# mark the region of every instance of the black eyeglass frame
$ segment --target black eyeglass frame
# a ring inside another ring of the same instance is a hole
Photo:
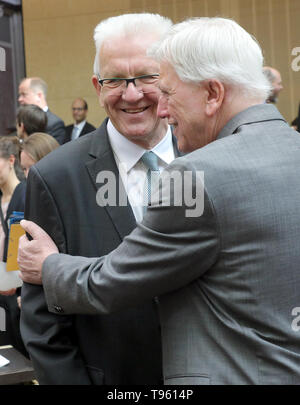
[[[149,74],[147,75],[143,75],[131,78],[120,78],[116,77],[110,78],[103,78],[102,80],[98,74],[98,82],[103,88],[103,85],[104,81],[109,80],[117,81],[118,80],[125,81],[126,83],[126,88],[127,88],[129,83],[133,83],[136,88],[136,85],[135,80],[138,79],[154,77],[159,77],[159,74]]]

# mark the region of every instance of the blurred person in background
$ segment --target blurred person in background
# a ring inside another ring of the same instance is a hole
[[[6,262],[9,237],[8,220],[13,211],[17,211],[24,212],[25,203],[26,183],[19,178],[20,168],[19,162],[20,146],[19,140],[15,137],[0,137],[0,214],[1,218],[0,227],[0,261]],[[22,353],[27,355],[20,333],[19,325],[20,317],[20,311],[17,302],[17,298],[20,292],[15,289],[5,291],[0,291],[0,307],[4,308],[6,315],[6,332],[0,332],[0,340],[1,344],[10,344]]]
[[[36,132],[45,132],[47,125],[47,115],[41,108],[36,105],[28,104],[30,105],[24,105],[18,108],[16,119],[17,135],[22,142],[30,135]]]
[[[92,125],[86,121],[87,117],[88,109],[88,104],[83,98],[78,98],[73,101],[72,106],[72,113],[74,121],[74,124],[66,126],[66,134],[65,143],[71,140],[77,139],[82,136],[95,130],[96,128]]]
[[[26,178],[27,178],[30,167],[40,160],[49,153],[54,150],[60,146],[58,142],[51,136],[47,134],[43,133],[34,133],[24,141],[21,152],[20,156],[21,166],[24,172]]]
[[[265,75],[270,83],[272,87],[272,89],[266,101],[267,103],[271,103],[276,104],[278,100],[279,93],[283,90],[282,80],[280,72],[276,69],[271,67],[266,66],[262,69]]]
[[[54,150],[60,146],[58,142],[54,138],[48,134],[44,133],[34,133],[29,137],[24,140],[21,151],[20,155],[20,159],[21,167],[23,171],[26,178],[31,167],[49,153]],[[20,294],[17,298],[18,306],[21,307],[21,297]]]
[[[43,79],[36,77],[26,78],[22,80],[19,86],[19,96],[18,101],[20,105],[34,104],[38,106],[46,112],[48,121],[45,133],[46,132],[52,136],[61,144],[64,142],[65,136],[65,125],[63,121],[56,115],[49,110],[47,99],[46,100],[48,88],[47,83]]]

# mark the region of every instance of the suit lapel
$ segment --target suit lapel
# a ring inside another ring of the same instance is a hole
[[[86,122],[79,136],[80,137],[86,134],[87,128],[86,130],[87,126],[87,122]]]
[[[72,132],[74,127],[74,125],[71,125],[73,126],[68,126],[70,127],[66,128],[66,142],[71,141]]]
[[[132,231],[136,226],[135,218],[131,207],[128,201],[119,173],[110,144],[109,143],[106,127],[107,121],[106,119],[97,131],[97,135],[92,137],[92,141],[89,154],[91,158],[86,164],[87,169],[91,180],[96,191],[98,191],[102,184],[97,182],[97,177],[100,172],[106,171],[114,175],[117,181],[116,194],[116,206],[108,205],[104,207],[111,219],[118,233],[122,239]],[[123,194],[123,200],[126,195],[126,206],[118,206],[119,197],[119,181],[121,182],[120,186],[120,190]]]

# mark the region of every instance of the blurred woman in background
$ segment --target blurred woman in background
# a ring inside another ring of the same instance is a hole
[[[8,224],[8,220],[13,211],[17,211],[24,212],[25,202],[26,184],[19,165],[20,145],[19,140],[15,137],[0,137],[0,215],[1,219],[0,224],[0,261],[6,262],[9,236]],[[0,339],[1,343],[10,344],[25,355],[26,353],[20,334],[19,327],[19,321],[20,313],[17,302],[17,294],[16,289],[5,291],[0,291],[0,307],[4,308],[6,315],[6,332],[0,332]]]
[[[1,211],[3,215],[3,220],[0,225],[0,261],[6,262],[8,242],[8,227],[7,222],[13,211],[19,211],[24,212],[25,202],[26,184],[21,180],[27,177],[30,167],[59,146],[59,143],[50,135],[43,133],[35,133],[24,139],[22,143],[15,137],[0,137],[0,189]],[[6,332],[0,332],[0,344],[8,344],[12,345],[19,351],[27,356],[27,352],[24,346],[20,333],[19,327],[21,300],[20,293],[15,289],[7,291],[0,291],[0,307],[4,308],[6,312]],[[22,173],[21,167],[25,173]],[[20,167],[19,156],[21,161]]]
[[[61,145],[51,136],[47,134],[43,133],[35,133],[30,136],[23,141],[22,148],[20,158],[21,162],[21,166],[23,169],[26,178],[27,178],[30,167],[40,160],[46,155]]]
[[[36,163],[49,153],[61,145],[53,138],[53,137],[45,133],[35,133],[23,140],[21,152],[20,156],[21,166],[23,170],[25,177],[27,178],[30,167]],[[21,295],[17,299],[19,307],[21,307]]]

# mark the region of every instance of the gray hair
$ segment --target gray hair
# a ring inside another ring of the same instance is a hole
[[[172,24],[171,20],[158,14],[144,13],[138,13],[136,14],[125,14],[108,18],[108,19],[101,21],[96,27],[94,31],[94,38],[96,50],[94,65],[94,75],[100,74],[99,53],[104,42],[109,39],[131,35],[142,37],[148,34],[153,34],[158,36],[158,40],[162,38],[170,28]]]
[[[41,92],[42,92],[45,98],[47,97],[47,93],[48,89],[47,83],[42,79],[38,77],[34,77],[30,78],[30,77],[28,78],[24,78],[21,82],[21,83],[25,81],[25,80],[29,80],[29,86],[35,93],[40,91]]]
[[[226,84],[236,86],[246,95],[251,98],[259,97],[265,100],[270,90],[270,85],[263,73],[263,57],[261,49],[256,40],[232,19],[203,17],[186,20],[173,26],[165,38],[153,46],[148,54],[160,62],[164,60],[170,63],[182,81],[198,83],[202,81],[215,78]]]

